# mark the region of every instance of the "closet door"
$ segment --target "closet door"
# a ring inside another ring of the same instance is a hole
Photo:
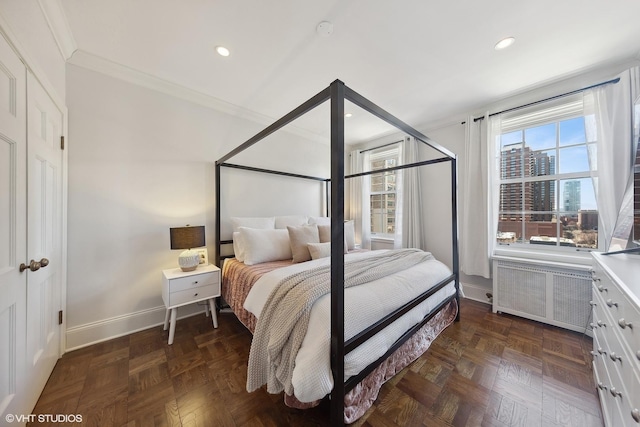
[[[30,262],[39,263],[39,269],[28,271],[26,309],[27,316],[26,353],[26,361],[31,389],[41,392],[60,354],[60,341],[61,327],[58,320],[62,302],[61,298],[62,228],[62,152],[61,143],[63,115],[30,71],[27,76],[27,170],[28,176],[27,251]],[[33,405],[38,396],[34,396]]]
[[[26,262],[27,255],[26,210],[26,104],[25,67],[4,38],[0,35],[0,406],[1,424],[5,419],[5,414],[21,414],[31,410],[26,400],[27,386],[25,379],[26,315],[26,299],[27,271],[20,272],[20,264]]]

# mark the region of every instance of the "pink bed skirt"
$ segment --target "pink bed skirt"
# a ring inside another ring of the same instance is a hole
[[[383,384],[422,355],[442,331],[454,321],[458,311],[456,300],[454,299],[449,303],[407,341],[402,345],[353,389],[345,395],[344,404],[344,422],[348,424],[355,422],[373,405]],[[294,396],[285,395],[285,404],[291,408],[306,409],[319,405],[320,401],[305,403],[299,402]]]
[[[362,416],[373,405],[383,384],[422,355],[441,332],[454,321],[458,311],[458,307],[455,298],[438,313],[353,389],[345,395],[345,402],[344,421],[348,424],[352,423]],[[253,333],[257,320],[254,315],[243,308],[243,304],[249,291],[255,282],[263,275],[271,270],[291,264],[291,261],[278,261],[249,266],[234,259],[228,259],[224,264],[222,274],[222,296],[242,323]],[[318,405],[320,401],[305,403],[298,401],[295,397],[284,394],[284,401],[287,406],[299,409],[307,409]]]

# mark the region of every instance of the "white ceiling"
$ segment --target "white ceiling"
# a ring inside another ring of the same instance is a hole
[[[238,109],[277,119],[338,79],[354,90],[411,125],[416,126],[471,112],[498,100],[584,71],[640,58],[640,0],[543,0],[529,1],[495,0],[476,1],[378,0],[60,0],[78,50],[75,54],[99,57],[225,102]],[[328,128],[322,120],[307,120],[299,124],[315,134],[325,134]],[[514,36],[517,42],[505,51],[494,51],[494,43],[507,36]],[[316,25],[325,20],[334,23],[333,33],[326,38],[316,33]],[[216,55],[214,47],[223,44],[232,54],[226,58]]]

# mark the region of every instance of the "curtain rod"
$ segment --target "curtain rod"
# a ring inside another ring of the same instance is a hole
[[[384,144],[380,146],[375,147],[366,149],[359,151],[359,153],[362,153],[374,150],[388,146],[403,142],[405,140],[398,140],[400,141],[389,142],[391,143]]]
[[[545,102],[564,97],[585,91],[590,89],[609,84],[614,84],[620,82],[620,77],[614,79],[599,83],[586,87],[572,91],[533,102],[519,106],[507,109],[494,113],[489,114],[489,117],[513,111],[535,105]],[[484,116],[473,118],[474,123],[485,118]],[[467,122],[463,122],[460,124],[464,124]]]

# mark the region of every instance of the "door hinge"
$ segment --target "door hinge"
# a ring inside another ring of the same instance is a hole
[[[60,144],[61,150],[64,150],[65,143],[64,136],[61,136],[61,139]]]
[[[63,322],[63,312],[61,309],[58,314],[58,320],[60,326]]]

